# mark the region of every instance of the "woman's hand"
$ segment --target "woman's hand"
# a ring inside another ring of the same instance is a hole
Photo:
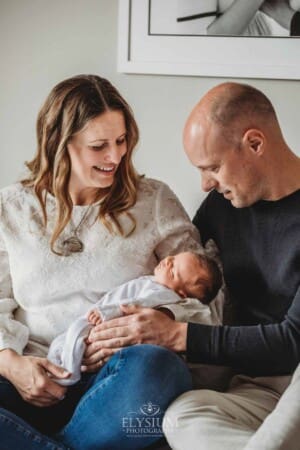
[[[94,327],[91,332],[89,339],[90,343],[87,348],[84,363],[85,365],[94,355],[94,365],[98,364],[97,369],[103,364],[99,365],[99,361],[104,358],[104,360],[123,347],[136,344],[151,344],[163,346],[176,352],[183,351],[186,349],[187,324],[176,322],[160,311],[133,305],[127,306],[123,305],[121,306],[124,316],[102,323]]]
[[[0,353],[1,357],[1,362],[7,361],[6,370],[2,371],[3,375],[12,383],[24,400],[33,405],[40,407],[44,407],[51,406],[59,402],[64,396],[67,388],[59,385],[50,378],[52,377],[66,379],[71,375],[62,368],[55,365],[44,358],[28,356],[19,356],[16,352],[4,350]]]

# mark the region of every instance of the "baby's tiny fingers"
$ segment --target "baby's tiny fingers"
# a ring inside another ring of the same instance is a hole
[[[91,372],[95,372],[99,370],[104,364],[103,360],[98,361],[98,362],[91,365],[85,366],[86,365],[81,366],[81,371],[84,372],[90,373]]]

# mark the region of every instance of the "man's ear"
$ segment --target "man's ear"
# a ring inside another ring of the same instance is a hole
[[[263,154],[264,153],[265,145],[265,136],[263,132],[258,129],[248,129],[244,134],[242,139],[242,143],[244,148],[248,148],[257,155],[259,156]]]

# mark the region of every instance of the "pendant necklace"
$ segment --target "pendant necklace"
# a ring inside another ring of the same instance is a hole
[[[63,241],[61,247],[62,245],[62,252],[64,256],[68,256],[72,254],[72,253],[83,252],[84,248],[84,244],[83,243],[79,238],[77,234],[80,228],[84,222],[88,215],[91,209],[92,205],[91,203],[83,215],[80,221],[77,226],[73,229],[72,234],[72,235]]]

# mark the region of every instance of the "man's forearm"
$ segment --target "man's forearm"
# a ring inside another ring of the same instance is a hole
[[[285,321],[280,324],[259,325],[247,326],[212,326],[189,323],[187,334],[187,359],[191,362],[230,366],[240,372],[251,375],[278,375],[291,373],[295,368],[299,360],[300,348],[299,332],[287,321]]]

